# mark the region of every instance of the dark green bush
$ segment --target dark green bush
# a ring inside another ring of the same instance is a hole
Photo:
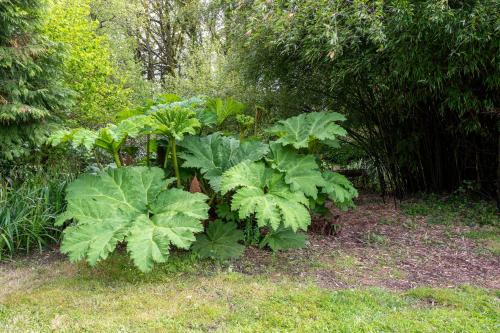
[[[454,191],[466,180],[478,180],[483,191],[494,192],[498,149],[498,112],[500,105],[500,69],[499,46],[500,32],[497,0],[446,1],[424,0],[399,1],[341,0],[255,0],[242,3],[231,10],[232,49],[236,50],[238,63],[251,85],[275,98],[275,105],[287,105],[279,110],[279,115],[313,111],[326,108],[346,114],[349,120],[348,129],[351,137],[375,163],[381,177],[380,185],[402,193],[424,191]]]

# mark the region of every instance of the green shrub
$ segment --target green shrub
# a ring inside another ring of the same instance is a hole
[[[61,225],[68,220],[76,221],[65,229],[61,252],[68,254],[71,261],[78,261],[84,259],[92,266],[108,257],[120,242],[126,242],[128,251],[135,265],[143,272],[151,271],[154,263],[161,263],[167,260],[172,246],[187,250],[195,240],[194,234],[203,231],[203,226],[200,221],[208,218],[208,206],[205,201],[209,198],[200,193],[190,193],[177,188],[169,189],[172,179],[164,180],[164,173],[160,168],[134,167],[123,167],[100,172],[96,175],[83,175],[69,185],[67,191],[68,206],[66,211],[58,217],[56,225]]]
[[[127,115],[117,124],[110,124],[98,131],[80,129],[56,132],[49,141],[54,145],[69,143],[74,147],[82,146],[91,151],[99,149],[113,156],[115,163],[94,175],[83,175],[68,187],[68,209],[59,217],[58,222],[73,221],[65,231],[61,251],[68,254],[72,261],[85,260],[92,266],[104,259],[122,242],[127,242],[127,249],[137,267],[142,271],[151,271],[153,263],[166,262],[171,244],[185,250],[192,248],[200,257],[224,260],[240,256],[245,248],[239,242],[269,247],[274,251],[305,246],[306,237],[299,230],[306,231],[311,222],[311,209],[325,205],[327,197],[340,209],[352,208],[357,192],[345,176],[320,168],[318,151],[321,146],[335,147],[339,136],[347,133],[338,123],[346,118],[335,112],[313,112],[284,120],[269,130],[275,141],[245,140],[223,135],[218,132],[202,136],[202,131],[210,130],[212,125],[221,125],[227,117],[240,114],[245,106],[231,99],[196,99],[163,101]],[[124,150],[128,138],[142,137],[147,137],[147,167],[126,167],[123,156],[133,149]],[[178,189],[167,189],[173,181],[163,179],[173,175],[176,179]],[[206,224],[205,234],[194,236],[204,230],[200,221],[212,218],[216,221]],[[167,142],[162,162],[158,146],[160,142]],[[186,179],[191,179],[190,191],[203,193],[191,193],[181,190],[188,188]],[[149,154],[151,145],[157,147],[156,154]],[[154,164],[164,168],[150,167]],[[209,210],[216,214],[209,216]]]
[[[374,166],[386,178],[380,180],[382,190],[394,190],[401,194],[418,191],[451,191],[459,187],[463,180],[480,179],[481,190],[493,193],[497,176],[499,91],[500,85],[498,0],[445,1],[427,0],[346,1],[342,0],[255,0],[241,2],[229,10],[231,19],[226,21],[231,48],[237,54],[231,57],[232,66],[240,70],[248,85],[268,96],[272,104],[264,106],[279,115],[326,109],[342,111],[349,119],[349,132],[352,142],[373,160]]]

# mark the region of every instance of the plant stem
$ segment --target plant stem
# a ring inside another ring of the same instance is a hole
[[[146,145],[146,164],[149,168],[150,164],[150,134],[146,135],[147,142]]]
[[[166,171],[168,163],[168,158],[170,150],[170,146],[167,144],[166,148],[164,161],[163,166],[163,167]]]
[[[119,152],[117,151],[113,151],[113,155],[114,161],[117,167],[121,167],[122,165],[121,158],[120,160]]]
[[[94,156],[99,167],[102,168],[102,165],[100,160],[98,156],[97,150],[95,149],[93,150]]]
[[[214,192],[210,198],[209,202],[208,203],[209,206],[211,206],[216,196],[216,192]]]
[[[177,187],[180,188],[182,187],[180,176],[176,153],[176,142],[174,138],[171,138],[172,156],[173,165],[177,182]]]

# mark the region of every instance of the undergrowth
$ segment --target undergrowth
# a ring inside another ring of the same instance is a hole
[[[407,202],[403,204],[402,209],[405,214],[409,216],[425,216],[429,224],[443,224],[447,225],[454,224],[464,224],[470,226],[482,225],[500,226],[499,219],[499,215],[497,214],[494,202],[480,200],[462,195],[440,196],[435,194],[431,194],[423,197],[415,201]]]
[[[59,241],[61,230],[53,226],[56,217],[65,208],[64,197],[64,192],[66,185],[72,176],[64,174],[57,176],[41,172],[37,174],[32,174],[21,182],[17,182],[8,177],[4,177],[0,183],[0,259],[11,257],[15,254],[29,253],[35,250],[41,251],[48,245]]]

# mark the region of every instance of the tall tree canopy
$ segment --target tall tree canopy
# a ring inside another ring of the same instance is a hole
[[[189,57],[189,53],[193,48],[202,44],[204,36],[207,32],[204,28],[203,23],[204,2],[199,0],[142,0],[143,11],[142,22],[138,35],[139,43],[139,54],[144,66],[146,77],[150,80],[164,82],[167,77],[174,77],[182,73],[182,61]]]
[[[50,129],[52,121],[66,109],[69,91],[63,87],[61,69],[59,65],[61,61],[58,45],[48,39],[41,34],[42,28],[42,13],[41,2],[37,0],[2,0],[0,4],[0,159],[11,160],[27,154],[35,147],[44,141]]]
[[[45,27],[46,34],[54,40],[62,43],[66,49],[64,60],[65,81],[77,94],[77,102],[73,108],[69,121],[78,125],[99,126],[113,119],[117,113],[131,106],[130,96],[133,90],[126,86],[119,69],[113,61],[112,51],[108,36],[97,32],[101,23],[91,17],[91,0],[49,0],[48,18]]]

